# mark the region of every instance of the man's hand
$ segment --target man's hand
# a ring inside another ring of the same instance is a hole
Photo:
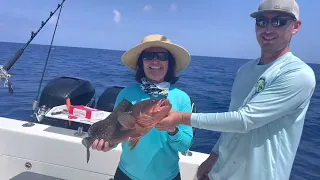
[[[175,127],[181,123],[182,121],[182,113],[171,110],[166,118],[165,118],[158,122],[156,126],[154,127],[159,131],[169,131],[169,132],[175,129]]]
[[[218,155],[214,153],[210,155],[199,167],[197,173],[197,179],[200,180],[209,180],[208,174],[212,168],[216,161],[218,157]]]

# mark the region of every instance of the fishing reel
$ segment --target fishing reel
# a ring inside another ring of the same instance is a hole
[[[6,71],[2,65],[0,65],[0,80],[4,80],[4,87],[7,88],[8,88],[9,93],[12,94],[13,92],[13,86],[11,82],[11,75]]]

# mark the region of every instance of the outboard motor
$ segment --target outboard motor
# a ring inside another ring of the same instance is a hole
[[[113,87],[106,88],[104,92],[102,93],[97,102],[96,110],[97,109],[105,111],[110,112],[112,112],[113,111],[116,100],[117,97],[119,93],[124,87],[115,86],[111,86]]]
[[[44,88],[40,97],[39,105],[39,109],[37,114],[37,118],[40,123],[54,126],[68,128],[76,130],[80,126],[84,127],[84,129],[90,126],[86,124],[81,124],[73,121],[71,125],[68,124],[68,121],[44,117],[44,113],[45,114],[53,107],[66,104],[66,98],[70,97],[69,98],[72,105],[83,105],[94,108],[95,102],[95,89],[89,81],[71,77],[59,77],[50,81]]]

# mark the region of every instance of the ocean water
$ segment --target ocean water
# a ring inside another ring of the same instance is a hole
[[[42,90],[48,81],[56,77],[65,76],[70,76],[89,80],[96,89],[96,94],[98,98],[105,88],[112,86],[127,86],[134,81],[134,74],[120,62],[120,57],[124,51],[54,46],[51,52],[41,90]],[[244,59],[238,59],[209,57],[193,56],[190,66],[180,74],[180,80],[175,85],[187,92],[193,99],[196,104],[197,112],[222,112],[227,111],[230,100],[230,93],[233,80],[239,67],[248,60]],[[14,91],[14,96],[9,96],[6,88],[0,88],[0,116],[27,121],[32,111],[32,106],[33,102],[36,97],[41,76],[44,67],[49,46],[31,44],[25,51],[18,61],[11,70],[12,80]],[[305,125],[301,141],[293,167],[290,179],[301,179],[308,180],[320,179],[320,175],[319,171],[320,167],[320,115],[319,111],[320,103],[320,65],[314,64],[309,64],[315,72],[317,79],[317,88],[312,98],[309,110],[307,114]],[[205,153],[209,153],[211,149],[219,137],[220,133],[204,130],[197,130],[195,138],[195,142],[191,150]],[[23,44],[0,42],[0,64],[3,65],[10,59]],[[0,87],[4,87],[2,83]]]

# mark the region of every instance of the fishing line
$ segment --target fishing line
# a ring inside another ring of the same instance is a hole
[[[55,26],[55,27],[51,41],[48,52],[44,67],[43,69],[41,78],[39,83],[38,90],[37,94],[34,101],[32,109],[32,112],[30,116],[31,120],[32,121],[34,117],[36,106],[37,108],[38,99],[40,92],[41,86],[43,82],[43,80],[47,65],[50,55],[52,47],[53,41],[54,40],[56,31],[60,17],[61,12],[62,10],[63,4],[65,0],[63,0],[62,4],[58,4],[58,9],[60,6],[60,8],[57,20]]]

